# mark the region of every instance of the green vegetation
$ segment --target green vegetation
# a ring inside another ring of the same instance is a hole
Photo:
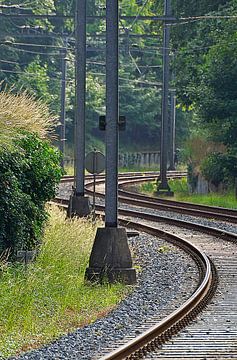
[[[212,142],[222,147],[221,151],[216,151],[215,160],[210,151],[206,160],[202,158],[197,167],[194,166],[194,172],[201,173],[216,185],[221,179],[228,182],[232,181],[236,174],[237,159],[236,155],[237,147],[237,78],[236,39],[237,35],[235,21],[229,17],[237,14],[237,0],[199,1],[183,1],[177,0],[178,10],[182,12],[183,16],[196,16],[206,15],[209,19],[188,23],[172,32],[173,41],[178,47],[174,66],[176,70],[176,85],[180,107],[185,111],[189,111],[192,115],[193,128],[192,135],[198,136],[207,142],[205,148],[207,152]],[[233,166],[229,167],[227,163],[223,161],[223,157],[230,158]],[[220,169],[220,163],[224,164],[224,169]]]
[[[176,146],[182,150],[187,139],[198,135],[208,143],[213,142],[225,146],[224,153],[231,156],[236,156],[237,144],[237,94],[236,25],[234,17],[237,13],[237,0],[207,0],[193,1],[173,0],[172,5],[173,16],[187,18],[171,27],[171,40],[170,44],[171,68],[175,73],[175,79],[169,86],[177,88]],[[37,0],[29,4],[29,0],[0,0],[1,5],[19,5],[21,12],[29,14],[48,14],[71,15],[72,19],[28,19],[19,18],[13,22],[11,18],[1,17],[0,29],[2,42],[0,49],[1,70],[0,81],[17,90],[24,89],[46,102],[55,114],[60,113],[60,88],[61,62],[60,49],[65,46],[66,34],[69,34],[67,56],[68,69],[67,78],[67,101],[66,128],[67,148],[73,148],[73,121],[75,117],[75,94],[74,81],[75,75],[74,62],[75,58],[74,43],[71,38],[74,28],[75,1],[67,0]],[[120,54],[120,113],[127,117],[127,130],[120,133],[120,143],[122,151],[159,150],[161,121],[162,44],[162,23],[157,21],[131,21],[123,19],[121,23]],[[86,118],[86,145],[88,151],[95,147],[104,151],[104,133],[98,130],[98,116],[105,113],[105,63],[103,49],[105,45],[103,35],[105,31],[104,20],[88,21],[88,40]],[[152,1],[122,0],[120,6],[122,15],[162,15],[164,11],[164,2],[156,0]],[[87,0],[88,15],[105,15],[104,0]],[[15,12],[3,7],[2,12],[7,14]],[[31,38],[24,38],[24,31],[35,36]],[[192,21],[187,20],[191,16],[203,17]],[[149,38],[143,35],[156,35]]]
[[[171,251],[169,250],[171,250],[169,246],[165,245],[161,246],[158,250],[159,253],[166,253]]]
[[[224,194],[210,193],[206,195],[201,195],[195,194],[184,196],[186,195],[179,194],[175,194],[175,199],[182,201],[191,202],[193,203],[220,207],[237,209],[237,201],[234,194],[234,191],[231,191],[226,194]]]
[[[119,168],[119,172],[121,173],[126,172],[144,172],[155,171],[159,171],[159,166],[158,168],[155,164],[154,166],[130,166],[126,168]]]
[[[46,104],[25,92],[14,93],[13,90],[7,91],[6,89],[0,92],[0,145],[5,148],[11,146],[14,140],[19,139],[20,135],[22,136],[22,132],[30,132],[36,134],[43,139],[48,138],[54,131],[56,124],[55,120],[51,113],[50,113]],[[14,143],[14,148],[16,148],[16,143]]]
[[[147,194],[154,194],[156,191],[157,190],[156,181],[151,181],[153,182],[145,182],[140,185],[139,186],[139,192]]]
[[[13,260],[18,250],[31,250],[36,248],[40,243],[43,227],[47,214],[44,208],[45,203],[54,197],[56,192],[56,186],[60,181],[63,172],[60,166],[60,155],[58,150],[52,146],[46,138],[47,134],[50,134],[55,125],[45,105],[24,93],[15,95],[4,91],[0,95],[0,127],[3,131],[0,134],[0,141],[1,145],[0,154],[0,253],[6,251],[11,254]]]
[[[237,209],[237,199],[236,201],[234,190],[230,190],[226,193],[222,194],[213,193],[213,192],[205,195],[201,195],[192,193],[192,195],[189,191],[186,178],[180,179],[174,179],[169,181],[170,188],[174,193],[174,197],[170,198],[171,200],[175,200],[200,204],[223,207],[228,208],[232,208]],[[146,194],[155,196],[156,188],[156,182],[147,182],[149,183],[144,183],[139,186],[139,191]]]
[[[0,4],[8,5],[19,4],[20,12],[30,14],[44,14],[71,15],[73,19],[46,19],[18,18],[14,22],[9,18],[1,17],[0,30],[2,37],[0,52],[1,67],[0,80],[16,89],[26,89],[29,93],[34,94],[48,104],[51,110],[58,115],[60,111],[61,62],[60,49],[65,46],[65,38],[68,33],[67,67],[66,116],[66,135],[68,148],[72,146],[74,140],[73,131],[75,112],[74,106],[75,102],[74,82],[75,72],[74,66],[75,54],[74,48],[75,44],[71,35],[74,31],[75,1],[67,0],[49,0],[29,2],[28,0],[0,0]],[[123,35],[120,40],[120,67],[119,71],[120,83],[120,113],[127,118],[127,130],[120,133],[121,148],[126,151],[147,150],[157,150],[159,146],[161,119],[161,105],[162,55],[160,48],[162,44],[162,30],[160,24],[158,29],[149,21],[143,22],[122,20],[121,31]],[[104,150],[104,134],[98,130],[98,121],[99,115],[105,114],[105,64],[104,53],[99,50],[105,47],[104,37],[94,36],[105,32],[105,21],[89,21],[87,27],[89,48],[87,64],[86,133],[86,144],[88,152],[95,147],[99,150]],[[121,0],[120,5],[122,14],[135,16],[139,14],[144,15],[158,15],[156,1],[144,3],[136,0]],[[181,144],[189,132],[188,115],[178,109],[177,120],[177,147]],[[87,0],[88,15],[105,15],[104,9],[105,1],[93,0]],[[132,37],[137,34],[141,35],[158,34],[154,38]],[[33,33],[34,37],[24,38],[24,31],[29,35]],[[2,9],[2,13],[9,13],[9,9]],[[25,43],[24,47],[18,44]],[[27,30],[23,28],[27,25]],[[159,13],[163,12],[163,8]]]
[[[217,186],[221,183],[223,183],[227,185],[233,183],[237,177],[237,165],[236,156],[228,154],[217,153],[213,153],[204,159],[201,164],[201,171],[205,178],[212,183]]]
[[[106,284],[100,285],[84,284],[84,275],[96,229],[92,222],[84,219],[65,220],[65,214],[54,206],[50,211],[50,216],[42,243],[41,250],[34,263],[25,266],[18,264],[12,265],[2,256],[1,260],[0,285],[1,289],[0,312],[0,326],[1,330],[0,341],[0,356],[6,357],[41,345],[49,342],[63,334],[71,331],[76,328],[90,323],[99,317],[103,316],[115,306],[124,296],[126,292],[125,287],[119,284],[111,285]]]

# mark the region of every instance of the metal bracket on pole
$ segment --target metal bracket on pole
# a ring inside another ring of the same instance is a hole
[[[126,129],[126,117],[120,115],[118,121],[118,130],[121,131],[125,131]],[[106,116],[102,115],[99,118],[99,130],[104,131],[106,130]]]

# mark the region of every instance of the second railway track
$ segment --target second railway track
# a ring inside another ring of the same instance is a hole
[[[217,229],[212,229],[204,227],[198,229],[197,223],[192,228],[192,223],[186,224],[184,221],[175,226],[171,219],[167,222],[167,218],[163,220],[155,215],[146,214],[144,209],[139,214],[134,210],[130,211],[120,210],[120,221],[128,225],[138,229],[145,228],[147,232],[153,233],[157,231],[164,237],[168,237],[167,232],[167,225],[169,231],[177,236],[190,241],[194,245],[198,247],[211,258],[217,268],[219,276],[219,283],[217,291],[212,301],[192,325],[188,325],[194,316],[188,315],[187,320],[183,319],[176,320],[176,324],[174,328],[166,328],[164,333],[156,335],[153,339],[143,340],[143,348],[130,350],[126,353],[122,353],[124,347],[117,349],[113,352],[105,355],[101,354],[103,360],[134,359],[144,358],[149,359],[167,358],[172,359],[233,359],[237,358],[237,347],[236,342],[237,334],[236,325],[237,321],[236,314],[237,307],[235,299],[237,298],[237,286],[236,275],[237,263],[236,259],[237,241],[237,235],[224,232]],[[210,298],[213,294],[217,281],[215,270],[211,276],[214,280],[214,283],[208,291]],[[184,326],[188,326],[183,330],[170,341],[171,336],[184,328]],[[200,231],[204,232],[206,235],[201,235]],[[135,343],[138,343],[139,339],[135,339]],[[128,338],[133,344],[134,340]],[[103,210],[100,204],[99,210]],[[200,311],[200,305],[196,308]]]

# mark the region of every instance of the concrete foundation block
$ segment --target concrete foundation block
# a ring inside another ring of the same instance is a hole
[[[128,284],[132,284],[136,283],[136,271],[132,267],[132,262],[130,250],[128,244],[126,231],[124,228],[110,227],[103,228],[99,228],[97,231],[89,262],[89,266],[86,271],[85,278],[88,280],[102,282],[107,280],[110,282],[115,282],[119,281]]]
[[[174,196],[174,192],[170,190],[159,190],[155,193],[160,196],[160,195],[163,196]]]
[[[70,198],[67,212],[67,216],[70,217],[78,216],[79,217],[83,217],[87,216],[91,213],[91,209],[92,209],[90,204],[89,197],[85,196],[81,196],[73,195]]]

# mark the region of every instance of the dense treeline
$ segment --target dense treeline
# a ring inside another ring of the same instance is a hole
[[[193,116],[198,135],[208,142],[213,141],[220,145],[219,150],[211,151],[201,163],[201,170],[203,175],[217,185],[221,182],[228,182],[237,177],[237,63],[237,48],[236,43],[237,31],[236,26],[237,1],[218,1],[205,8],[205,2],[199,2],[193,8],[194,14],[203,15],[207,17],[184,25],[181,31],[173,31],[174,46],[177,46],[177,53],[175,65],[177,77],[176,84],[179,100],[185,110],[192,109]],[[191,9],[185,8],[184,15],[189,17],[193,14]],[[182,3],[180,7],[182,12]]]
[[[231,157],[236,155],[237,123],[236,119],[237,99],[236,20],[229,17],[237,14],[237,0],[199,1],[190,1],[172,0],[173,14],[181,20],[171,26],[171,37],[170,52],[172,56],[172,69],[176,75],[176,81],[170,85],[176,87],[178,97],[177,122],[177,147],[183,147],[184,142],[190,135],[204,137],[207,141],[214,141],[226,146],[226,154]],[[59,114],[60,102],[61,50],[67,37],[68,80],[67,87],[67,132],[68,146],[73,142],[74,96],[74,51],[75,43],[73,38],[75,5],[74,1],[51,0],[35,1],[32,5],[26,0],[2,0],[0,4],[20,4],[22,13],[45,13],[61,15],[72,15],[71,19],[44,20],[24,19],[2,19],[0,26],[1,40],[0,55],[1,65],[0,78],[10,85],[14,84],[17,89],[22,87],[34,92],[51,106],[52,110]],[[127,117],[127,131],[121,134],[121,144],[127,149],[158,149],[161,113],[162,49],[162,24],[157,22],[126,21],[122,20],[120,24],[120,112]],[[100,35],[105,34],[105,22],[89,20],[87,27],[88,34],[87,85],[87,146],[103,147],[103,135],[98,130],[98,116],[105,113],[105,38]],[[146,2],[135,0],[122,0],[120,4],[122,15],[152,15],[163,14],[163,1]],[[89,0],[88,5],[88,15],[105,15],[105,1]],[[139,35],[159,34],[155,37],[136,37]],[[35,37],[23,37],[27,32]],[[9,13],[9,9],[0,10]]]
[[[1,66],[0,78],[10,85],[14,84],[17,89],[25,88],[35,93],[50,104],[52,110],[59,114],[60,110],[60,85],[61,67],[60,50],[65,44],[65,37],[61,33],[68,34],[68,55],[67,112],[67,137],[69,145],[73,140],[74,96],[74,49],[75,45],[73,37],[74,23],[73,19],[42,20],[26,19],[5,19],[1,21],[0,29],[2,44],[0,51]],[[154,33],[149,23],[128,21],[121,21],[120,56],[120,113],[127,116],[127,131],[121,134],[121,143],[123,147],[139,148],[155,150],[159,148],[160,116],[161,110],[162,50],[162,33],[160,28],[158,31],[159,37],[150,38],[132,37],[137,34],[141,35]],[[105,113],[105,57],[104,53],[105,39],[95,35],[104,34],[105,26],[104,21],[88,21],[88,57],[87,65],[88,69],[87,94],[87,145],[102,147],[103,134],[98,131],[98,116]],[[71,1],[37,1],[31,4],[26,1],[4,0],[1,4],[20,4],[21,8],[20,12],[29,14],[36,13],[41,14],[74,15],[75,9],[75,3]],[[137,15],[142,9],[142,14],[146,15],[153,14],[156,10],[153,5],[143,7],[143,3],[135,0],[131,1],[123,0],[121,4],[121,12],[126,15]],[[88,15],[105,15],[104,1],[90,0],[88,4]],[[177,135],[179,144],[187,133],[187,127],[186,118],[179,114],[177,125],[180,130]],[[9,9],[2,9],[6,13],[10,13]],[[34,38],[28,35],[34,33]],[[23,43],[28,45],[19,45]]]

